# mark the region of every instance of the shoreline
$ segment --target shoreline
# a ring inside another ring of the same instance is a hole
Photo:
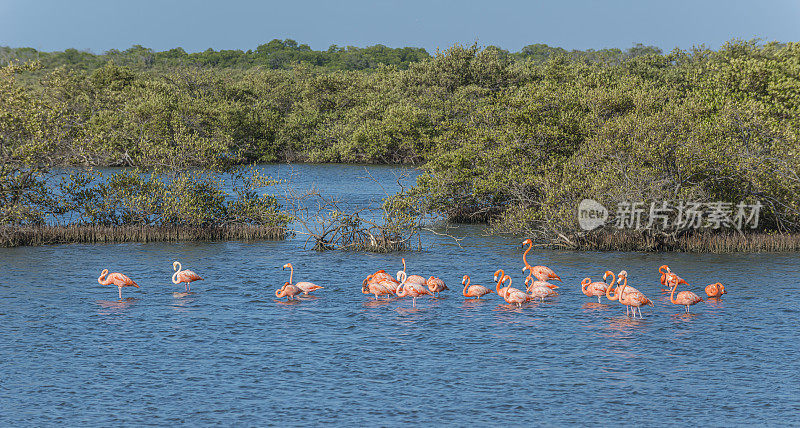
[[[287,237],[286,227],[272,226],[237,225],[202,227],[176,226],[165,227],[161,226],[102,226],[82,225],[80,226],[44,226],[0,227],[0,247],[38,246],[77,243],[167,242],[192,241],[281,240]]]

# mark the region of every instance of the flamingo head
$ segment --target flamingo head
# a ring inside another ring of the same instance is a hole
[[[397,272],[396,277],[398,282],[403,283],[406,281],[407,276],[405,272],[405,271],[402,270]]]
[[[588,278],[584,278],[581,282],[581,287],[589,285],[591,283],[591,279],[587,277]]]
[[[502,279],[503,274],[504,276],[504,271],[500,269],[498,269],[494,274],[494,281],[498,281],[498,277]]]
[[[462,279],[462,285],[463,285],[469,280],[469,276],[468,275],[464,275]]]
[[[526,245],[530,245],[532,244],[532,240],[529,238],[525,240],[524,240],[522,244],[523,246]]]
[[[718,286],[722,293],[723,294],[727,294],[727,293],[723,284],[719,283],[717,283]]]
[[[627,276],[628,275],[626,270],[621,270],[617,276],[617,282],[618,284],[622,283]]]
[[[286,268],[290,268],[290,269],[292,268],[292,264],[290,263],[286,263],[288,264],[283,265],[282,269],[285,270]]]
[[[610,276],[614,277],[612,276],[614,275],[612,271],[606,271],[604,274],[603,279],[604,281],[607,280],[608,277]]]
[[[178,270],[178,266],[181,264],[177,261],[174,261],[173,264],[173,270],[176,271]]]

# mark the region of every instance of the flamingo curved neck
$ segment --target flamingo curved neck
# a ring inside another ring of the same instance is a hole
[[[607,271],[607,275],[609,273],[612,278],[611,285],[606,288],[606,295],[607,299],[612,301],[618,299],[616,289],[613,298],[610,294],[611,290],[613,286],[616,281],[616,277],[613,272],[609,271]]]
[[[619,300],[621,301],[624,290],[627,285],[627,276],[625,276],[623,282],[622,286],[615,290],[615,299],[613,300]]]
[[[675,304],[679,304],[678,303],[674,298],[674,295],[677,288],[678,283],[675,283],[671,290],[670,299],[671,303]]]
[[[464,296],[468,296],[467,291],[470,285],[471,280],[469,276],[465,276],[466,283],[462,291],[462,295]]]
[[[106,279],[106,277],[108,274],[108,269],[104,269],[101,273],[100,277],[98,277],[98,283],[102,285],[107,285],[111,284],[111,281]]]
[[[527,261],[526,257],[528,252],[531,251],[533,245],[532,241],[531,241],[528,247],[523,254],[523,260],[526,267],[528,267],[528,269],[531,269],[529,264]],[[532,274],[532,269],[530,273]]]
[[[289,284],[293,284],[293,267],[290,263],[289,265],[290,269],[290,275]]]
[[[501,286],[503,283],[505,279],[503,275],[502,274],[496,286],[496,291],[499,295],[500,294]]]
[[[589,278],[585,278],[581,284],[582,290],[585,294],[587,286],[591,283],[591,280]]]

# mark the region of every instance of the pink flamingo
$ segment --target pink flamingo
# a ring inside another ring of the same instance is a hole
[[[598,303],[600,303],[601,297],[605,295],[608,288],[613,286],[605,282],[592,282],[590,278],[587,277],[582,280],[581,285],[581,289],[584,294],[589,297],[594,297],[595,295],[598,299]]]
[[[377,301],[380,295],[386,295],[388,300],[395,290],[397,286],[398,282],[383,270],[380,270],[370,275],[365,278],[362,283],[362,293],[367,294],[374,294]]]
[[[420,285],[427,286],[427,282],[425,278],[419,275],[409,275],[407,279],[407,283],[412,284],[418,284]],[[403,270],[402,272],[406,273],[406,263],[404,258],[402,258]]]
[[[433,295],[438,298],[438,294],[443,291],[448,289],[443,280],[439,279],[441,278],[431,276],[426,282],[426,285]]]
[[[506,292],[508,288],[509,287],[502,287],[501,289],[500,285],[504,282],[504,277],[506,276],[503,270],[502,269],[498,269],[494,274],[494,281],[497,281],[496,292],[500,297],[503,297]]]
[[[518,289],[511,287],[513,281],[508,275],[504,275],[500,280],[497,286],[498,289],[505,290],[501,295],[507,303],[512,304],[517,304],[520,308],[523,303],[530,301],[532,297]],[[500,285],[506,281],[510,284],[506,287],[500,288]]]
[[[659,272],[661,273],[660,282],[663,286],[667,286],[667,289],[662,288],[661,291],[668,292],[671,287],[671,284],[684,284],[689,285],[688,283],[676,274],[672,272],[670,268],[666,265],[659,266]]]
[[[671,290],[670,299],[671,303],[678,305],[682,305],[686,306],[686,313],[689,314],[689,306],[690,306],[703,301],[703,299],[694,293],[690,291],[682,291],[678,293],[677,298],[675,298],[675,292],[679,283],[673,283],[671,286]]]
[[[464,275],[462,279],[462,284],[465,284],[462,292],[463,296],[468,297],[480,298],[480,297],[494,292],[494,291],[486,287],[479,285],[470,285],[471,278],[467,275]]]
[[[185,283],[185,291],[190,291],[190,283],[198,280],[202,280],[204,279],[194,272],[190,270],[182,270],[181,262],[174,261],[173,265],[174,273],[171,280],[174,284]]]
[[[325,288],[314,284],[310,282],[299,282],[294,285],[298,288],[307,296],[311,292]],[[293,277],[293,267],[291,263],[288,263],[283,266],[284,271],[287,267],[290,268],[290,278],[288,283],[292,285]]]
[[[552,297],[558,295],[558,293],[549,287],[543,284],[547,284],[546,282],[540,281],[531,281],[533,282],[528,288],[528,284],[532,278],[528,277],[525,280],[527,291],[531,298],[537,298],[543,301],[547,297]]]
[[[418,284],[408,284],[406,273],[403,271],[398,271],[397,275],[397,279],[400,283],[395,290],[395,294],[399,297],[404,297],[410,295],[412,298],[412,306],[415,307],[416,298],[422,295],[433,295],[433,293],[423,286]]]
[[[294,300],[294,297],[301,293],[303,291],[294,285],[286,282],[280,289],[276,290],[275,295],[279,298],[286,297],[290,300]]]
[[[627,272],[622,270],[617,278],[617,283],[624,281],[622,285],[617,287],[614,291],[614,295],[613,298],[610,294],[611,287],[606,288],[606,297],[610,300],[619,300],[621,304],[626,305],[626,316],[628,316],[628,312],[632,307],[634,319],[636,316],[636,309],[639,308],[640,318],[643,318],[640,307],[646,305],[654,306],[652,302],[642,293],[638,291],[634,291],[626,290],[627,284]],[[609,273],[613,276],[613,272],[607,271],[604,280]]]
[[[119,296],[121,300],[121,289],[124,287],[128,287],[132,286],[140,289],[139,285],[127,276],[121,273],[109,273],[108,269],[103,269],[98,279],[98,283],[102,285],[110,285],[112,284],[118,286]],[[106,279],[106,274],[108,276]]]
[[[718,282],[717,283],[706,286],[705,291],[708,297],[719,298],[724,294],[727,294],[724,285]]]
[[[531,239],[526,239],[523,243],[523,245],[528,245],[528,247],[523,254],[523,259],[525,266],[522,271],[529,270],[529,276],[536,277],[539,281],[543,281],[554,280],[562,281],[560,277],[551,269],[547,267],[543,266],[532,266],[528,263],[526,258],[527,254],[532,248],[533,244]]]
[[[534,280],[532,276],[528,276],[525,281],[527,292],[530,292],[530,289],[534,287],[538,287],[542,286],[554,290],[559,288],[559,286],[553,284],[546,281]]]

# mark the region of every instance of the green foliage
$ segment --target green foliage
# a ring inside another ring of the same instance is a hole
[[[415,187],[394,198],[393,214],[402,224],[404,215],[440,215],[451,220],[491,222],[497,232],[555,235],[577,231],[574,212],[579,200],[590,197],[612,207],[620,201],[701,200],[764,202],[763,225],[774,230],[800,230],[800,142],[800,45],[733,41],[716,51],[701,49],[663,53],[657,48],[639,45],[626,50],[568,51],[543,45],[531,45],[514,54],[497,47],[454,46],[431,57],[413,49],[336,47],[320,53],[292,40],[273,40],[251,52],[227,51],[188,54],[179,49],[159,53],[140,46],[98,57],[75,51],[63,52],[72,62],[60,62],[36,52],[43,64],[69,64],[71,69],[12,64],[2,69],[0,83],[0,134],[3,162],[12,165],[129,165],[178,171],[197,165],[223,171],[241,163],[284,161],[393,163],[424,164],[425,171]],[[151,210],[147,184],[130,177],[118,184],[134,193],[124,196],[131,221],[145,221]],[[213,186],[198,178],[187,189],[208,191],[210,200],[190,203],[216,208]],[[173,221],[204,222],[204,214],[178,209]],[[38,219],[17,207],[7,216],[34,222]],[[248,201],[234,210],[246,218],[255,218]],[[11,188],[19,171],[6,168],[5,179]],[[16,54],[32,59],[33,52],[20,50]]]

